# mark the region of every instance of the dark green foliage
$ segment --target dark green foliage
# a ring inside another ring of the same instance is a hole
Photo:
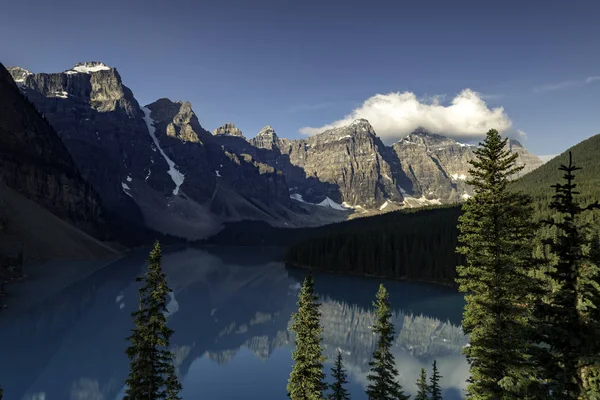
[[[357,219],[328,228],[324,233],[302,241],[290,247],[286,256],[287,265],[298,266],[307,266],[325,271],[390,278],[448,282],[452,282],[455,277],[455,268],[464,258],[454,252],[457,242],[457,221],[461,212],[459,207],[433,207],[420,210],[403,210],[373,217]]]
[[[373,359],[369,362],[370,372],[367,378],[369,382],[366,392],[369,400],[398,400],[409,399],[409,396],[405,395],[402,387],[396,380],[398,372],[395,363],[395,359],[391,351],[393,346],[395,330],[391,321],[392,313],[388,292],[381,283],[374,303],[375,311],[375,322],[372,328],[373,332],[377,337],[376,347],[373,354]]]
[[[436,360],[434,360],[432,367],[432,374],[430,378],[430,384],[428,388],[429,395],[431,400],[442,400],[442,395],[441,388],[439,382],[442,377],[439,373]]]
[[[127,354],[130,359],[130,371],[126,382],[127,388],[124,400],[156,400],[160,399],[173,400],[178,400],[181,386],[176,376],[172,353],[169,349],[169,339],[174,332],[166,326],[167,296],[171,291],[167,284],[165,275],[161,268],[161,248],[157,241],[150,255],[148,272],[144,276],[136,279],[145,283],[139,290],[140,296],[140,309],[132,313],[136,325],[128,339],[131,344],[127,349]]]
[[[476,195],[463,205],[463,214],[459,219],[460,241],[463,245],[456,250],[466,256],[466,264],[457,268],[459,289],[465,293],[466,304],[462,323],[465,333],[469,335],[470,345],[464,348],[464,353],[469,361],[471,374],[467,391],[470,399],[529,399],[528,385],[533,382],[529,365],[533,343],[531,337],[530,316],[532,296],[540,292],[538,280],[528,275],[532,265],[532,242],[535,231],[529,197],[508,190],[510,176],[522,169],[513,164],[518,156],[506,149],[507,139],[502,139],[496,130],[490,130],[481,146],[475,151],[476,159],[470,162],[473,167],[470,171],[472,179],[467,182],[473,186]]]
[[[290,329],[296,334],[295,343],[296,347],[292,354],[294,364],[287,385],[288,396],[293,400],[319,400],[324,399],[323,392],[328,387],[324,380],[323,365],[325,358],[322,353],[322,328],[320,324],[320,315],[318,297],[314,292],[314,279],[310,272],[303,284],[299,294],[298,304],[298,311],[292,315],[294,321]]]
[[[543,242],[550,250],[550,266],[547,273],[551,285],[545,298],[536,309],[535,313],[539,325],[537,338],[545,345],[539,349],[538,362],[543,368],[543,373],[553,397],[559,399],[600,398],[597,382],[597,375],[600,368],[600,336],[598,307],[600,303],[599,271],[593,259],[597,257],[597,238],[590,238],[589,224],[583,223],[583,215],[600,207],[597,202],[583,207],[573,197],[579,194],[576,189],[574,172],[582,169],[573,165],[570,152],[567,165],[562,165],[559,169],[564,172],[565,183],[553,185],[555,192],[550,208],[555,213],[545,223],[554,229],[555,235]]]
[[[429,387],[427,383],[427,379],[426,372],[424,368],[421,368],[420,376],[419,377],[416,384],[417,388],[417,394],[415,398],[415,400],[428,400]]]
[[[349,400],[350,398],[349,394],[345,386],[348,382],[346,372],[343,365],[341,352],[338,351],[335,363],[331,370],[334,381],[330,388],[331,392],[328,397],[329,400]]]
[[[578,172],[577,178],[578,184],[577,188],[579,193],[578,198],[581,203],[585,204],[592,203],[600,198],[600,135],[596,135],[574,146],[530,173],[513,182],[511,189],[532,195],[534,208],[534,219],[539,220],[547,219],[556,211],[549,207],[553,200],[553,191],[548,189],[562,177],[559,169],[562,164],[568,163],[568,154],[572,153],[573,158],[577,161],[578,165],[582,170]],[[600,210],[580,216],[582,222],[592,223],[596,228],[600,228]],[[544,226],[541,232],[544,237],[548,237],[554,230],[549,226]]]
[[[3,390],[0,386],[0,400],[2,400],[3,396]]]

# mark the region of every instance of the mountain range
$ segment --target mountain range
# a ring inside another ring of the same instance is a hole
[[[82,178],[97,195],[106,217],[190,240],[197,240],[218,232],[225,222],[248,220],[264,221],[273,226],[287,227],[316,226],[347,219],[352,216],[426,205],[459,202],[472,195],[472,190],[466,183],[470,160],[476,147],[418,129],[391,146],[385,145],[367,120],[359,118],[346,126],[328,130],[305,139],[290,140],[279,136],[271,126],[266,126],[253,138],[249,139],[232,123],[227,123],[211,132],[203,128],[190,103],[162,98],[144,106],[140,105],[116,69],[99,62],[84,62],[60,73],[33,73],[19,67],[8,67],[9,73],[26,98],[37,108],[61,139],[68,154],[56,153],[55,157],[72,160]],[[542,161],[528,152],[519,142],[510,139],[510,149],[520,155],[517,162],[525,166],[523,174],[540,166]],[[5,173],[4,180],[14,180],[18,171]]]

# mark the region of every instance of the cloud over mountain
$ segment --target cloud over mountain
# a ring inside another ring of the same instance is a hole
[[[480,94],[470,89],[465,89],[456,96],[447,104],[442,104],[441,100],[442,96],[435,96],[425,100],[417,97],[415,93],[409,92],[394,92],[386,94],[378,94],[369,98],[359,107],[355,109],[343,118],[321,127],[305,127],[300,129],[301,134],[312,135],[333,128],[346,125],[359,118],[365,118],[370,122],[379,136],[387,143],[395,142],[416,129],[422,127],[433,133],[437,133],[451,137],[469,140],[482,138],[489,129],[496,129],[502,133],[512,132],[512,122],[505,112],[503,107],[491,108],[485,102]]]

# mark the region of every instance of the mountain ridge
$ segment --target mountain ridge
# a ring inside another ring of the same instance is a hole
[[[9,69],[21,90],[48,119],[64,142],[86,180],[97,190],[108,210],[133,223],[149,227],[160,232],[195,240],[217,232],[224,222],[255,219],[282,226],[308,226],[346,219],[352,213],[383,212],[398,208],[461,201],[473,194],[464,182],[468,176],[467,162],[473,151],[471,147],[442,136],[419,130],[391,146],[386,146],[367,120],[360,118],[345,126],[330,129],[307,138],[291,140],[278,135],[271,125],[266,125],[254,138],[246,138],[240,129],[230,122],[210,132],[203,127],[189,102],[162,98],[142,107],[130,89],[124,85],[117,69],[97,61],[80,63],[65,72],[46,74],[32,73],[16,66]],[[527,157],[534,167],[542,163],[515,142],[514,149]]]

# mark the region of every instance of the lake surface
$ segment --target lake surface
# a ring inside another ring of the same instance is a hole
[[[163,267],[174,292],[169,304],[169,326],[176,331],[171,340],[183,388],[182,399],[250,399],[271,400],[287,398],[285,389],[292,362],[293,337],[288,330],[292,314],[296,309],[297,293],[306,271],[286,268],[276,260],[281,250],[273,249],[216,248],[203,250],[190,249],[164,250]],[[0,380],[6,400],[106,400],[121,399],[129,365],[125,352],[128,336],[133,326],[130,314],[139,304],[136,277],[144,271],[147,252],[137,252],[97,272],[21,315],[0,315]],[[459,350],[468,342],[459,327],[464,300],[454,289],[432,284],[384,281],[392,300],[397,339],[394,351],[399,372],[399,381],[408,393],[414,393],[416,380],[421,367],[429,368],[435,358],[443,378],[441,382],[446,400],[462,399],[469,367]],[[315,274],[316,288],[322,302],[323,346],[327,360],[325,369],[328,374],[338,349],[342,351],[349,378],[348,388],[354,399],[365,399],[364,389],[375,338],[369,329],[373,320],[372,303],[380,280],[324,274]]]

